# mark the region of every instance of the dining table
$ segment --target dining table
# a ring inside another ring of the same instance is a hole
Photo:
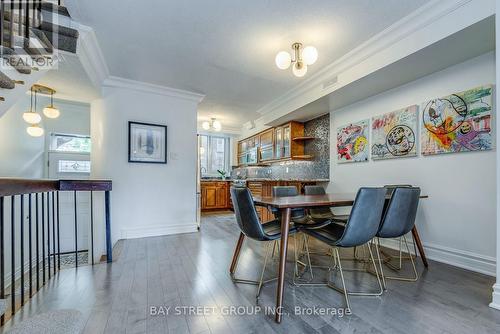
[[[292,209],[301,208],[308,209],[322,207],[348,207],[353,205],[356,197],[356,193],[347,193],[343,194],[307,195],[290,196],[286,197],[272,197],[254,196],[253,198],[255,205],[269,208],[273,208],[281,212],[281,239],[279,253],[279,261],[276,300],[275,319],[277,323],[281,323],[283,312],[283,302],[287,252],[289,229],[291,221],[291,213]],[[428,268],[428,263],[418,231],[415,225],[412,230],[412,234],[419,252],[422,261],[425,267]],[[245,235],[240,233],[233,256],[229,274],[233,275],[236,267]],[[429,197],[426,195],[420,195],[421,200]],[[387,195],[386,201],[390,200],[390,195]]]

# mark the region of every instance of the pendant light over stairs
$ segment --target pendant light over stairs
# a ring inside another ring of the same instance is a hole
[[[54,106],[53,101],[53,97],[56,92],[55,90],[49,87],[37,84],[32,86],[30,91],[31,95],[31,99],[30,110],[23,114],[23,119],[30,125],[27,129],[27,133],[31,136],[36,137],[41,137],[44,133],[44,129],[39,125],[42,119],[41,115],[37,111],[37,94],[41,94],[50,95],[51,99],[51,104],[43,109],[43,114],[48,118],[54,119],[60,117],[60,111]]]

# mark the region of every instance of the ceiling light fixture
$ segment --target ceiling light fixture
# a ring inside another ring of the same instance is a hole
[[[31,89],[30,92],[30,110],[24,113],[23,114],[23,120],[29,124],[33,125],[34,124],[39,124],[41,121],[41,116],[33,110],[33,89]]]
[[[39,126],[40,125],[34,124],[27,128],[27,132],[30,136],[35,137],[41,137],[44,133],[44,129]]]
[[[318,57],[318,53],[316,48],[312,46],[308,46],[304,48],[301,43],[293,43],[292,46],[293,54],[283,51],[278,52],[275,58],[275,62],[278,68],[284,70],[288,69],[293,63],[292,71],[295,76],[299,77],[303,77],[307,73],[308,65],[312,65],[317,61]]]
[[[216,118],[211,118],[211,121],[205,121],[202,123],[202,127],[203,129],[208,131],[208,130],[212,129],[217,132],[221,131],[222,127],[222,125],[220,121],[216,120]]]
[[[60,115],[60,111],[56,108],[54,107],[53,102],[53,96],[55,92],[53,89],[50,95],[51,95],[51,102],[50,106],[45,107],[43,110],[44,115],[49,118],[54,119],[59,117]]]

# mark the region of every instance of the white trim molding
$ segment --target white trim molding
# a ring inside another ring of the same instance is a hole
[[[500,310],[500,284],[498,283],[493,286],[492,302],[488,305],[492,308]]]
[[[127,79],[113,76],[109,76],[102,84],[103,87],[110,87],[121,88],[161,95],[187,100],[199,103],[202,101],[205,95],[188,91],[157,85],[144,82]]]
[[[468,270],[495,277],[496,273],[496,258],[474,253],[434,244],[424,243],[423,245],[427,258],[432,260]],[[399,249],[399,242],[395,239],[385,239],[381,241],[381,245],[393,249]],[[411,237],[407,237],[407,241],[411,242]],[[413,253],[412,247],[410,247],[412,252]]]
[[[138,228],[125,228],[121,229],[121,239],[130,239],[150,237],[179,234],[189,233],[193,233],[198,231],[198,226],[196,222],[192,222],[194,223],[190,223],[175,225],[158,225],[142,226]]]
[[[79,35],[77,49],[77,55],[82,65],[93,84],[96,88],[100,89],[101,86],[105,79],[109,77],[110,73],[105,59],[94,31],[91,27],[85,26],[74,22],[74,28],[79,31]]]

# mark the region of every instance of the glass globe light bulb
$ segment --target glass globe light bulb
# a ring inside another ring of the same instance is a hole
[[[29,124],[33,125],[34,124],[39,124],[41,121],[41,116],[37,113],[30,111],[23,113],[23,120]]]
[[[30,136],[35,137],[39,137],[43,136],[45,130],[37,125],[33,125],[27,128],[27,132]]]
[[[307,65],[303,63],[299,62],[296,62],[293,67],[292,70],[293,74],[297,77],[303,77],[307,72]]]
[[[284,70],[289,68],[291,64],[292,58],[291,60],[291,56],[288,52],[284,51],[281,51],[276,55],[275,62],[278,68]]]
[[[212,125],[215,131],[221,131],[222,126],[220,121],[216,120],[214,120]]]
[[[311,65],[315,63],[317,61],[318,57],[318,52],[316,48],[312,46],[308,46],[304,48],[302,52],[302,58],[305,64],[307,65]]]
[[[60,111],[52,105],[49,106],[44,108],[43,111],[44,115],[49,118],[54,119],[59,117],[60,115]]]
[[[205,130],[209,130],[210,128],[210,123],[208,121],[204,121],[202,124],[202,128]]]

